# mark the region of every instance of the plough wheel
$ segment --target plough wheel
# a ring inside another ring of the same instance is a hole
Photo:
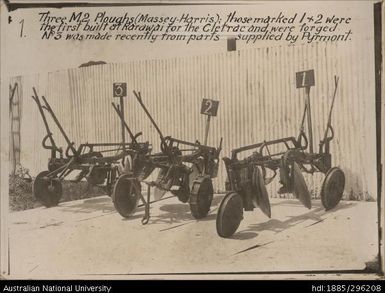
[[[345,176],[343,171],[339,167],[334,167],[328,171],[322,185],[321,192],[321,200],[325,210],[329,210],[335,207],[340,201],[343,195],[345,184]]]
[[[216,220],[216,226],[217,232],[220,237],[227,238],[233,235],[238,228],[243,218],[243,205],[241,196],[235,192],[230,192],[225,196],[220,205],[219,208]]]
[[[139,201],[141,192],[141,186],[139,181],[132,177],[128,174],[122,174],[118,179],[115,184],[114,189],[112,194],[112,198],[115,208],[119,213],[122,217],[128,218],[134,213]]]
[[[293,184],[293,192],[294,194],[299,200],[303,205],[309,209],[311,209],[311,196],[307,186],[303,175],[297,163],[295,161],[293,164],[292,176]]]
[[[49,178],[45,176],[51,172],[48,171],[43,171],[37,175],[33,183],[33,193],[36,199],[46,207],[50,207],[58,205],[59,201],[62,196],[62,186],[61,181],[57,178]]]
[[[213,197],[213,188],[211,179],[207,177],[199,176],[193,183],[191,191],[189,203],[190,205],[190,209],[192,214],[195,219],[200,219],[205,217],[208,213],[210,209],[211,204]]]

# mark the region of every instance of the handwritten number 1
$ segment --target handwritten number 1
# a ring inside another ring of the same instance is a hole
[[[20,37],[23,37],[23,31],[24,23],[24,19],[23,19],[19,22],[21,25]]]
[[[306,86],[306,72],[303,72],[302,81],[302,86]]]

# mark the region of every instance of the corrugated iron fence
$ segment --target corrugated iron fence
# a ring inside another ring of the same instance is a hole
[[[333,164],[343,168],[347,176],[346,196],[360,199],[376,198],[375,154],[373,150],[375,138],[374,78],[365,57],[368,53],[359,46],[345,46],[330,43],[251,49],[212,55],[170,59],[138,61],[122,64],[110,64],[79,68],[31,76],[22,76],[23,107],[21,129],[21,163],[33,175],[46,168],[49,152],[40,146],[45,133],[42,121],[32,98],[32,86],[36,87],[40,95],[45,95],[71,139],[77,142],[111,142],[120,140],[120,122],[112,106],[112,82],[127,82],[130,95],[125,99],[126,121],[134,132],[143,131],[142,139],[152,142],[155,151],[159,150],[159,137],[132,94],[132,90],[140,91],[145,103],[162,130],[164,134],[191,141],[203,140],[206,116],[200,114],[200,106],[202,98],[210,98],[220,101],[218,116],[212,119],[208,144],[217,146],[222,136],[224,140],[222,156],[228,156],[232,148],[276,138],[297,135],[303,111],[305,95],[304,90],[295,88],[295,72],[310,69],[315,69],[315,84],[310,93],[312,105],[314,141],[316,151],[325,129],[334,86],[334,75],[339,76],[340,81],[332,120],[336,136],[331,145]],[[310,187],[317,196],[323,176],[305,177]],[[216,183],[217,190],[224,190],[225,172],[222,164]],[[66,145],[54,126],[53,131],[58,144]],[[275,197],[278,186],[276,181],[269,189],[271,195]]]

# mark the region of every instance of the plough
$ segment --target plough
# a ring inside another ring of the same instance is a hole
[[[154,197],[156,201],[160,200],[166,192],[170,191],[174,195],[183,203],[189,202],[190,209],[194,218],[199,219],[205,217],[209,212],[214,192],[212,183],[212,179],[217,176],[219,160],[219,156],[222,146],[222,138],[218,148],[212,147],[202,144],[197,141],[193,143],[174,138],[170,136],[164,136],[143,102],[140,92],[133,91],[134,95],[159,135],[161,143],[160,146],[161,152],[154,154],[148,154],[141,159],[140,163],[146,171],[146,176],[140,177],[136,176],[122,175],[116,182],[112,196],[115,207],[122,217],[129,217],[134,213],[140,198],[145,206],[145,215],[141,222],[145,224],[149,221],[150,188],[154,187]],[[155,168],[159,170],[156,181],[143,181]],[[141,193],[141,182],[147,185],[147,200]]]
[[[330,143],[334,137],[334,130],[331,123],[331,118],[338,85],[338,77],[334,76],[335,87],[323,140],[320,141],[318,154],[313,151],[313,141],[311,121],[310,94],[310,87],[314,85],[314,70],[297,72],[297,88],[306,88],[306,101],[298,137],[288,137],[259,143],[233,149],[230,157],[223,158],[227,173],[227,180],[226,185],[227,193],[221,202],[217,213],[216,226],[218,235],[225,238],[233,235],[238,228],[243,218],[243,211],[251,211],[258,206],[266,216],[271,217],[271,210],[266,185],[272,182],[279,171],[281,187],[278,193],[292,193],[307,208],[311,209],[311,197],[302,172],[312,174],[319,172],[325,174],[320,196],[324,209],[329,210],[336,206],[342,198],[345,184],[345,177],[343,171],[337,167],[332,167],[330,149]],[[243,159],[239,159],[238,155],[244,152],[252,152],[252,154]],[[307,118],[309,139],[306,135],[304,128],[305,118]],[[268,169],[273,174],[268,177]],[[280,151],[272,151],[278,148]]]
[[[85,178],[90,185],[94,185],[103,188],[110,196],[114,183],[120,174],[144,173],[146,171],[133,163],[140,161],[139,158],[151,152],[151,147],[148,142],[140,143],[137,140],[141,133],[134,135],[128,127],[126,123],[122,123],[122,142],[112,143],[85,143],[81,144],[76,148],[74,142],[71,142],[48,102],[44,96],[41,97],[45,105],[42,105],[35,88],[33,88],[34,95],[32,97],[37,105],[45,126],[47,134],[42,141],[43,148],[50,150],[51,154],[48,164],[48,170],[42,172],[37,175],[33,183],[33,193],[37,200],[47,207],[51,207],[57,205],[62,195],[62,180],[75,170],[80,171],[73,182],[79,182]],[[66,150],[63,155],[63,148],[58,147],[54,139],[48,123],[45,111],[48,112],[63,136],[67,144]],[[112,104],[119,117],[123,117],[123,104],[119,105]],[[132,141],[129,143],[125,142],[125,130],[128,131]],[[113,155],[103,156],[103,153],[114,153]],[[131,167],[129,158],[133,162]]]

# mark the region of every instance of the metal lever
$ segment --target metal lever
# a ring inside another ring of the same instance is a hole
[[[165,140],[165,139],[161,131],[151,115],[144,104],[142,100],[140,92],[133,91],[134,94],[140,104],[148,117],[157,131],[163,143]]]
[[[147,200],[144,200],[144,198],[141,199],[143,200],[145,207],[145,214],[142,219],[141,221],[143,225],[145,225],[149,222],[150,216],[150,188],[151,190],[150,184],[148,184],[147,191]]]
[[[324,133],[324,137],[321,141],[319,145],[319,152],[322,153],[329,153],[329,143],[334,137],[334,130],[331,123],[332,112],[334,107],[335,100],[338,86],[339,77],[335,76],[334,75],[335,87],[332,102],[330,108],[328,117],[327,126]],[[330,130],[331,136],[328,135]],[[324,148],[325,145],[325,150]]]
[[[134,136],[134,135],[124,119],[122,111],[119,108],[119,107],[112,102],[113,103],[111,103],[116,112],[121,120],[122,123],[128,132],[130,136],[132,141],[134,144],[138,144],[136,140],[136,136]]]

